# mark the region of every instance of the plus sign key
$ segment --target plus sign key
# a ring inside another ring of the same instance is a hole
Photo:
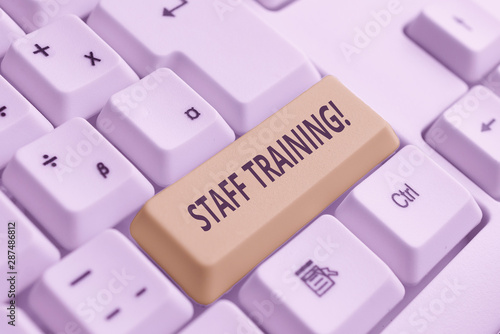
[[[480,222],[482,215],[481,210],[471,195],[466,189],[415,146],[406,146],[353,190],[338,207],[335,214],[344,224],[368,246],[390,267],[403,283],[411,285],[416,284],[461,240]]]
[[[17,199],[65,249],[74,249],[101,231],[118,223],[138,209],[148,199],[153,195],[153,187],[137,169],[86,121],[80,118],[76,118],[67,122],[46,135],[19,149],[4,171],[4,184]]]
[[[112,94],[139,80],[136,75],[120,56],[95,34],[86,24],[77,17],[72,15],[67,15],[21,39],[9,49],[1,65],[2,72],[7,79],[26,97],[56,126],[74,117],[89,118],[98,112]]]

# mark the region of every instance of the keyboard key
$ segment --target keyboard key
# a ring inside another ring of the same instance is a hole
[[[494,198],[500,201],[500,151],[497,146],[500,141],[500,98],[483,86],[475,86],[464,96],[451,107],[445,111],[425,134],[425,140],[440,153],[475,182],[484,190]]]
[[[180,332],[179,334],[219,333],[229,333],[264,334],[238,307],[228,300],[220,300],[209,308]]]
[[[480,208],[467,190],[416,147],[410,145],[405,147],[353,190],[338,207],[335,214],[348,228],[368,246],[390,267],[403,283],[415,285],[461,240],[480,222],[482,215]]]
[[[90,12],[97,4],[100,0],[73,0],[69,1],[65,0],[18,0],[14,1],[10,0],[0,0],[0,6],[11,15],[18,24],[27,32],[32,32],[48,24],[66,14],[73,14],[77,15],[83,19],[88,16]]]
[[[2,77],[0,77],[0,147],[0,169],[2,169],[12,157],[16,150],[52,130],[53,126],[19,93]]]
[[[80,118],[70,120],[43,137],[20,149],[6,167],[3,176],[4,184],[26,209],[31,212],[55,239],[65,248],[72,249],[82,244],[101,231],[118,223],[139,208],[154,194],[153,187],[137,169],[127,160],[87,122]]]
[[[366,333],[403,298],[404,292],[403,286],[387,266],[337,220],[331,216],[325,215],[320,217],[290,242],[259,266],[242,287],[239,293],[239,299],[244,309],[257,324],[270,333]]]
[[[9,300],[15,300],[16,296],[35,281],[43,272],[47,268],[59,260],[60,256],[59,252],[52,244],[4,194],[0,191],[0,221],[2,225],[0,233],[0,248],[4,254],[0,259],[0,272],[2,275],[0,282],[1,299],[6,298]],[[10,290],[12,284],[16,287]],[[12,256],[9,262],[8,256]]]
[[[165,186],[173,183],[232,142],[235,137],[231,129],[213,107],[212,107],[169,69],[162,68],[145,77],[139,82],[113,95],[103,109],[97,120],[97,128],[150,178],[158,185]]]
[[[189,174],[148,201],[131,224],[131,235],[149,255],[197,302],[203,304],[211,303],[267,256],[314,217],[360,178],[397,148],[399,141],[389,125],[334,78],[329,76],[324,79],[251,131],[230,145]],[[269,139],[266,146],[255,146],[258,135]]]
[[[500,61],[500,22],[472,1],[466,0],[458,1],[440,1],[426,6],[417,18],[408,26],[407,33],[414,41],[465,80],[469,82],[477,82]]]
[[[19,27],[0,7],[0,59],[3,57],[13,41],[25,35],[24,31]]]
[[[0,323],[0,332],[7,334],[44,334],[29,317],[18,305],[12,306],[9,304],[0,306],[2,310],[2,320]],[[10,313],[15,311],[15,314]]]
[[[310,0],[300,0],[276,13],[265,10],[258,4],[254,4],[253,9],[268,23],[288,40],[301,49],[322,72],[331,74],[336,77],[362,100],[389,122],[396,131],[407,140],[411,138],[417,142],[421,139],[421,133],[439,114],[467,92],[468,88],[464,82],[416,44],[403,33],[405,28],[418,14],[426,3],[421,1],[404,2],[380,0],[357,0],[343,1],[340,6],[338,1]],[[405,81],[401,78],[412,78]]]
[[[57,264],[46,271],[41,278],[34,286],[29,297],[29,305],[51,331],[57,333],[92,333],[96,334],[121,333],[133,334],[144,333],[152,334],[159,333],[173,333],[191,318],[193,313],[192,305],[171,282],[158,271],[133,244],[116,230],[107,230],[67,256]]]
[[[68,15],[26,36],[13,45],[6,54],[1,65],[4,76],[56,126],[74,117],[88,118],[100,111],[111,95],[137,81],[138,77],[126,63],[82,21],[76,16]]]
[[[150,73],[160,67],[167,67],[173,70],[220,113],[237,134],[242,134],[254,127],[319,80],[319,75],[308,60],[296,49],[260,20],[243,4],[233,7],[231,11],[220,10],[210,1],[179,2],[180,6],[160,0],[153,1],[147,6],[134,0],[102,0],[89,17],[88,24],[124,58],[141,77]]]

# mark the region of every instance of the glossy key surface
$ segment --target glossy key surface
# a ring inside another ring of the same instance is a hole
[[[51,331],[56,333],[68,331],[90,333],[100,334],[119,333],[127,334],[150,333],[173,333],[192,317],[192,306],[176,287],[128,240],[116,230],[106,230],[86,244],[66,257],[56,265],[47,270],[31,291],[29,302],[39,317]]]
[[[397,148],[399,141],[388,124],[333,77],[326,77],[253,130],[233,143],[189,174],[148,201],[131,224],[131,233],[140,245],[197,302],[205,304],[211,303],[245,274],[315,216],[367,172]],[[252,139],[262,134],[268,136],[268,146],[253,146]]]

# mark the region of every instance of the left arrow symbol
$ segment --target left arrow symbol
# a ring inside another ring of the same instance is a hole
[[[481,130],[481,132],[491,131],[491,126],[492,126],[494,122],[495,124],[496,119],[492,119],[490,122],[486,123],[482,123]]]
[[[187,4],[189,2],[186,0],[181,0],[181,4],[171,9],[164,8],[163,12],[163,16],[174,17],[175,17],[174,12],[176,10]]]

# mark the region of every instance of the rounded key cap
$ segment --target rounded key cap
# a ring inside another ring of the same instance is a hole
[[[499,148],[500,136],[500,98],[483,86],[476,86],[442,114],[425,134],[425,141],[473,180],[485,191],[497,200],[500,200],[500,152]]]
[[[471,0],[443,1],[432,3],[425,7],[418,17],[408,25],[407,34],[426,50],[458,75],[468,82],[477,82],[500,61],[500,21]]]
[[[3,175],[4,184],[26,209],[31,212],[64,248],[72,249],[80,245],[101,231],[116,224],[137,210],[148,199],[154,194],[153,187],[146,179],[129,161],[86,121],[80,118],[74,118],[42,137],[19,150],[7,166]]]
[[[385,261],[403,282],[409,284],[416,284],[461,240],[481,221],[482,213],[471,194],[460,184],[416,147],[410,145],[405,147],[354,189],[337,208],[335,215],[357,236]]]
[[[237,134],[242,134],[254,127],[311,86],[320,77],[308,59],[242,4],[229,13],[222,11],[211,1],[174,1],[154,0],[147,6],[134,0],[102,0],[89,17],[88,24],[124,58],[140,76],[145,76],[158,67],[167,67],[173,70],[220,113]]]
[[[137,76],[116,52],[112,49],[80,19],[73,15],[67,15],[40,29],[18,40],[8,51],[0,65],[4,76],[56,126],[74,117],[88,118],[100,111],[110,96],[114,93],[138,80]]]
[[[113,95],[97,118],[97,126],[99,130],[158,185],[165,186],[173,183],[232,142],[235,137],[233,131],[214,109],[174,73],[170,69],[161,68],[131,86]]]
[[[181,331],[178,333],[181,334],[218,333],[264,334],[238,307],[228,300],[220,300],[215,303]]]
[[[0,169],[2,169],[12,157],[16,150],[52,130],[53,126],[18,92],[2,77],[0,77]]]
[[[332,216],[324,215],[319,218],[286,245],[257,268],[240,290],[239,299],[244,309],[256,323],[270,333],[287,333],[291,334],[312,333],[332,334],[355,333],[366,333],[403,298],[404,288],[391,271],[380,259],[338,221]]]
[[[67,333],[69,325],[72,334],[80,332],[99,334],[119,333],[126,334],[137,334],[141,333],[156,334],[173,333],[193,316],[193,306],[181,292],[128,240],[116,230],[107,230],[102,233],[46,271],[30,292],[29,304],[43,322],[55,333]]]
[[[0,291],[4,292],[0,297],[1,299],[6,298],[10,300],[15,300],[15,297],[36,280],[43,272],[46,269],[59,260],[60,256],[59,252],[54,246],[29,220],[1,191],[0,194],[0,225],[2,229],[0,232],[0,248],[4,254],[0,259],[0,271],[2,278],[0,281]],[[9,297],[7,293],[11,289],[11,284],[14,284],[13,295]],[[8,256],[12,256],[12,260],[8,261]],[[6,277],[13,280],[3,279]]]

